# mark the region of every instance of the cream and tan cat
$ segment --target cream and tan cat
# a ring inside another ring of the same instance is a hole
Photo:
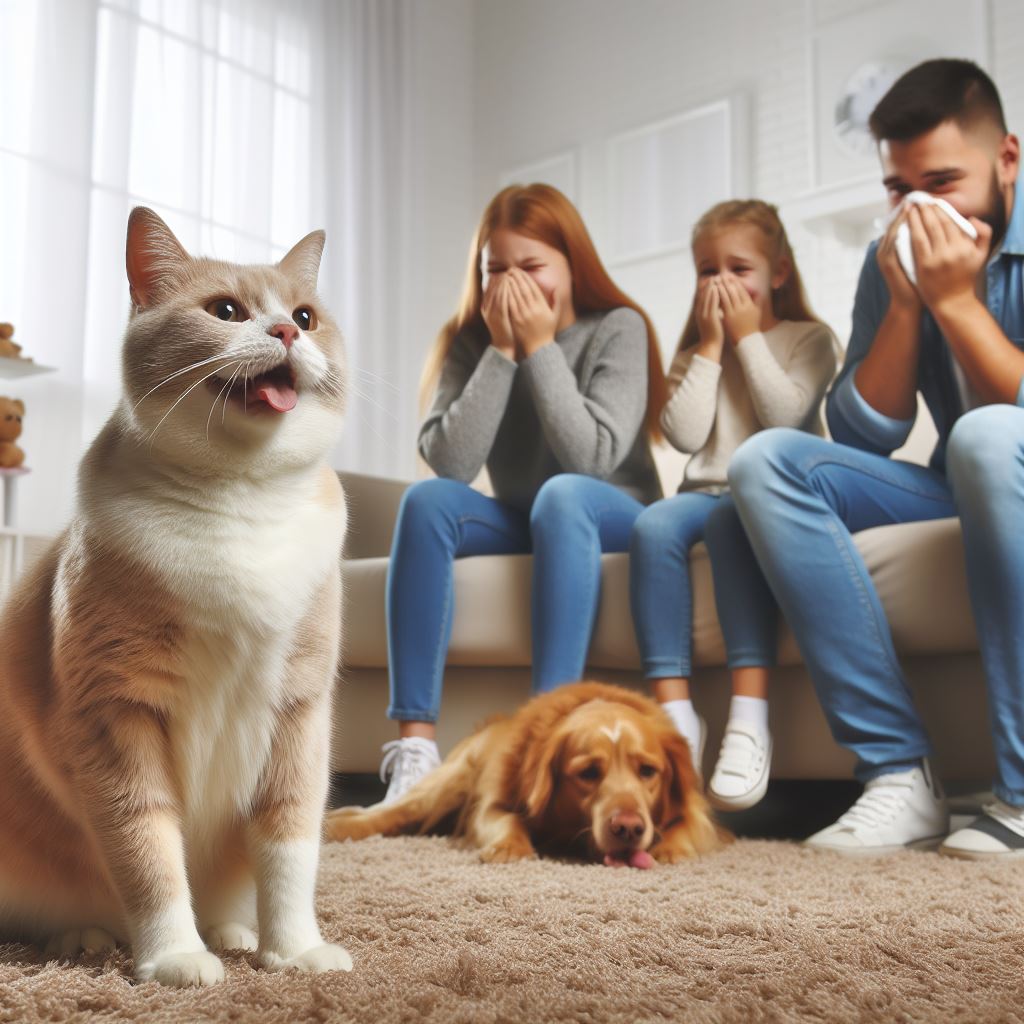
[[[352,967],[346,950],[324,942],[315,919],[313,898],[327,785],[330,702],[339,649],[340,607],[339,561],[345,521],[344,494],[325,461],[340,429],[345,383],[341,334],[315,294],[324,233],[308,234],[276,266],[242,266],[189,256],[157,214],[140,207],[128,219],[127,264],[133,307],[123,349],[123,398],[80,466],[78,508],[70,526],[13,595],[0,624],[0,936],[46,942],[60,955],[130,943],[137,977],[179,986],[212,984],[224,976],[215,949],[255,948],[264,967],[325,971]]]

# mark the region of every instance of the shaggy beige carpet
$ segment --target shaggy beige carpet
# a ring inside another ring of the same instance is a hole
[[[1024,864],[977,865],[914,852],[871,861],[844,859],[781,842],[743,841],[696,864],[646,871],[550,862],[488,867],[442,838],[399,838],[325,847],[319,901],[324,934],[347,945],[356,960],[353,974],[270,975],[255,968],[251,955],[228,955],[226,982],[209,990],[173,991],[129,982],[126,956],[83,958],[74,965],[47,964],[38,951],[22,946],[0,946],[0,1021],[297,1022],[545,1022],[736,1021],[1022,1021],[1024,1011]]]

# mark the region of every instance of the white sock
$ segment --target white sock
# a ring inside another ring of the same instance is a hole
[[[766,699],[757,698],[738,695],[733,695],[730,705],[729,722],[743,722],[753,726],[766,734],[769,730],[768,719],[768,703]]]
[[[700,755],[700,744],[701,722],[690,699],[677,699],[662,703],[662,707],[669,715],[679,732],[690,746],[694,759],[698,759]]]

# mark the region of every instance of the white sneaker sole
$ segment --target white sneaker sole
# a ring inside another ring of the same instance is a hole
[[[831,852],[857,858],[863,857],[867,858],[883,856],[906,851],[928,852],[937,848],[946,839],[946,833],[914,841],[901,845],[874,846],[868,847],[851,847],[818,843],[812,844],[805,840],[802,845],[811,850]]]
[[[952,847],[940,846],[937,852],[943,856],[962,860],[985,861],[997,861],[1024,858],[1024,849],[997,851],[975,851]]]

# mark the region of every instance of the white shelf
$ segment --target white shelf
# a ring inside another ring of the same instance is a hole
[[[884,190],[877,177],[858,179],[808,192],[784,204],[780,212],[786,224],[800,224],[816,234],[839,238],[854,245],[863,246],[879,233],[875,222],[886,215],[888,208]]]
[[[6,357],[0,357],[0,379],[5,379],[32,376],[52,372],[56,372],[56,368],[40,365],[30,360]]]

